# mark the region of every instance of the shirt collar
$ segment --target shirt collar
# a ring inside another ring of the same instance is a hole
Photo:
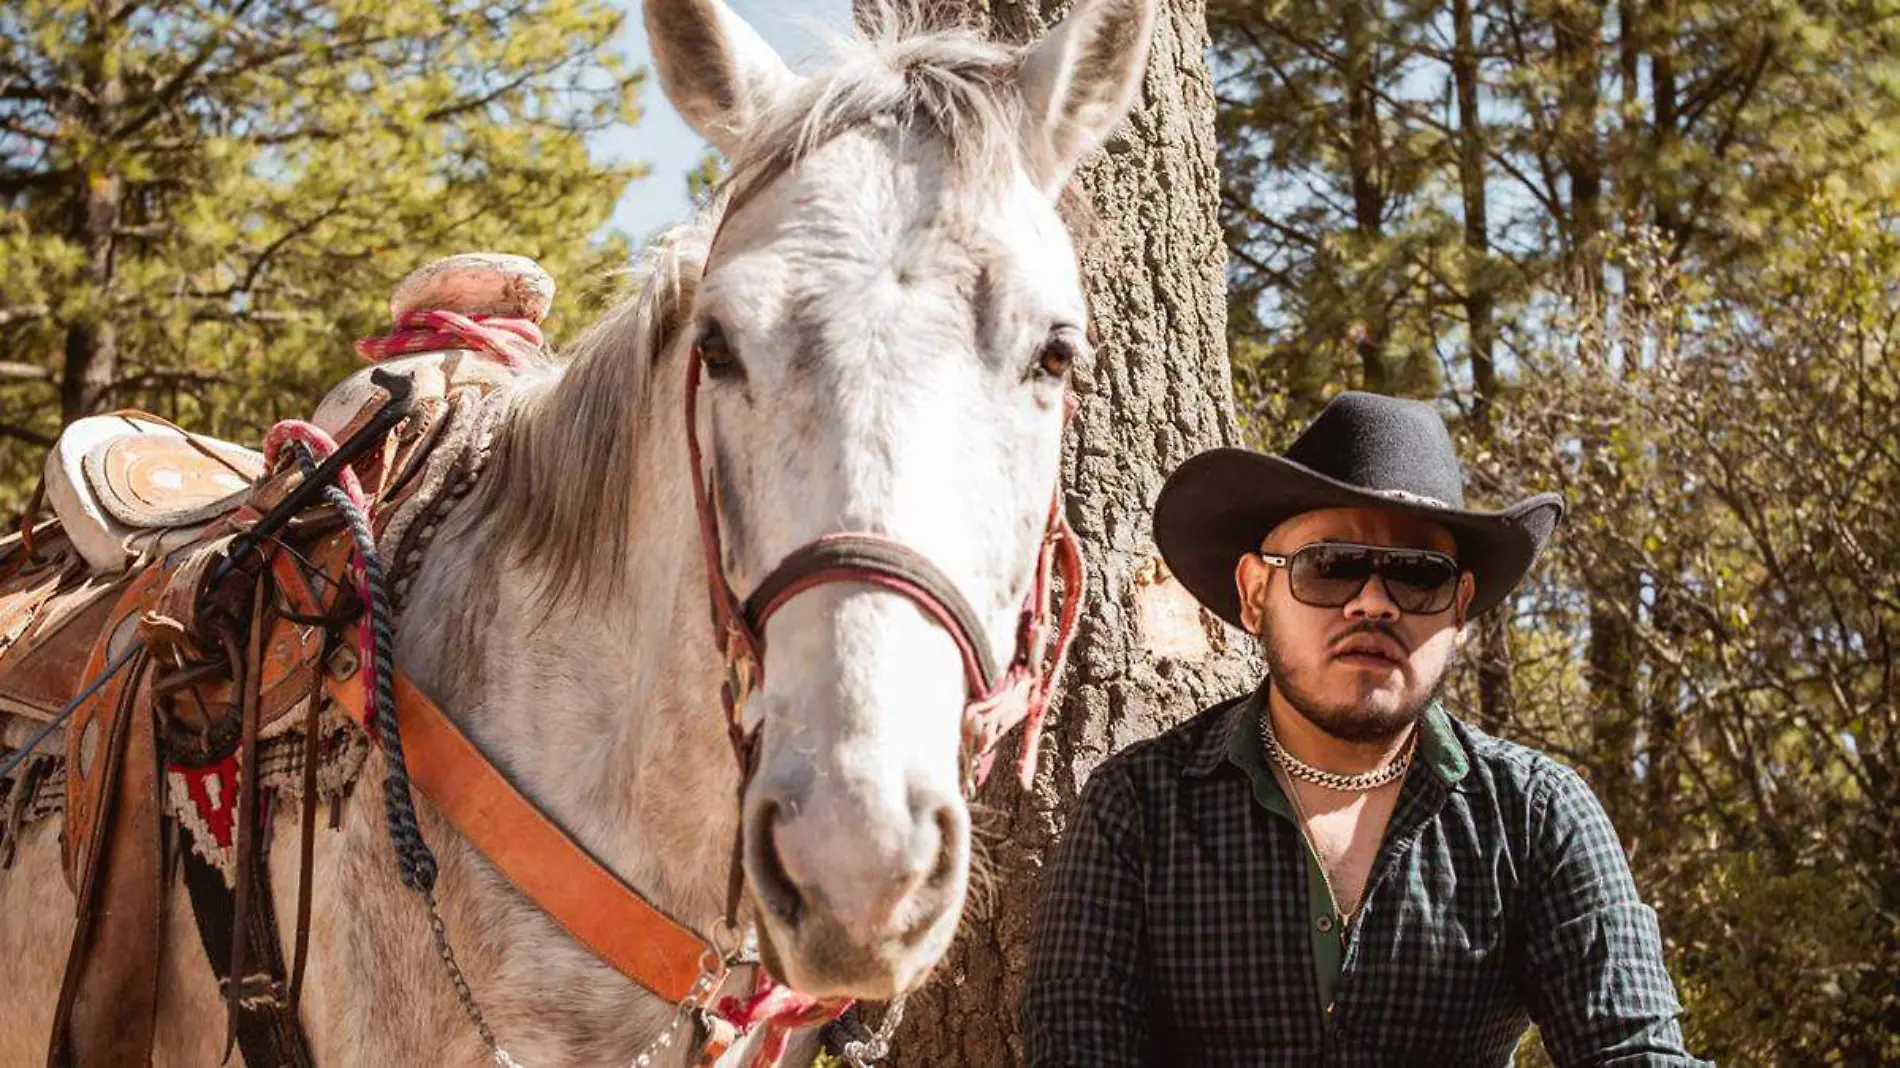
[[[1256,777],[1264,775],[1271,780],[1264,748],[1257,726],[1265,706],[1267,686],[1264,680],[1259,688],[1233,704],[1221,718],[1220,724],[1203,737],[1184,768],[1187,773],[1196,776],[1207,776],[1227,762]],[[1458,784],[1470,771],[1470,760],[1465,747],[1452,728],[1451,716],[1435,698],[1421,717],[1417,760],[1448,787]]]

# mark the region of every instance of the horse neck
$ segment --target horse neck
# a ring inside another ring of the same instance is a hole
[[[737,820],[737,777],[717,701],[717,673],[683,437],[683,383],[668,359],[644,382],[646,353],[594,343],[563,368],[526,384],[512,406],[484,492],[469,502],[467,523],[453,525],[421,577],[435,602],[418,597],[403,628],[402,642],[419,679],[472,734],[485,753],[590,851],[666,911],[696,926],[718,914]]]

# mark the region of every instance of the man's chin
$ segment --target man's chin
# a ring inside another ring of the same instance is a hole
[[[1416,714],[1379,715],[1363,709],[1357,709],[1350,713],[1324,717],[1308,716],[1321,731],[1341,741],[1356,744],[1382,743],[1392,741],[1416,721]]]
[[[1296,709],[1322,731],[1342,741],[1353,743],[1372,743],[1389,741],[1403,732],[1415,722],[1428,702],[1411,702],[1401,688],[1384,686],[1359,690],[1354,694],[1304,707],[1298,702],[1293,702]]]

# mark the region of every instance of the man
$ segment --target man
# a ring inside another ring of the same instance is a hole
[[[1022,1018],[1031,1066],[1505,1064],[1531,1021],[1560,1065],[1700,1065],[1685,1053],[1654,912],[1640,900],[1615,833],[1579,776],[1543,754],[1486,736],[1448,714],[1436,697],[1472,618],[1504,601],[1532,565],[1563,513],[1560,497],[1539,495],[1496,513],[1465,509],[1460,468],[1446,428],[1428,404],[1350,392],[1331,402],[1282,457],[1224,448],[1192,458],[1170,478],[1155,507],[1156,541],[1178,580],[1219,617],[1262,638],[1269,677],[1255,694],[1221,704],[1103,763],[1090,778],[1057,853],[1033,929]]]

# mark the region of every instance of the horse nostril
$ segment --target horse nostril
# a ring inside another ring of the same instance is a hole
[[[927,833],[934,833],[936,854],[923,884],[925,891],[940,892],[950,888],[961,875],[968,836],[964,832],[965,817],[959,807],[949,803],[940,803],[931,811]]]
[[[756,811],[749,827],[751,871],[753,888],[762,905],[788,926],[796,926],[803,911],[802,895],[786,871],[779,853],[776,833],[779,821],[780,807],[775,803],[767,802]]]

